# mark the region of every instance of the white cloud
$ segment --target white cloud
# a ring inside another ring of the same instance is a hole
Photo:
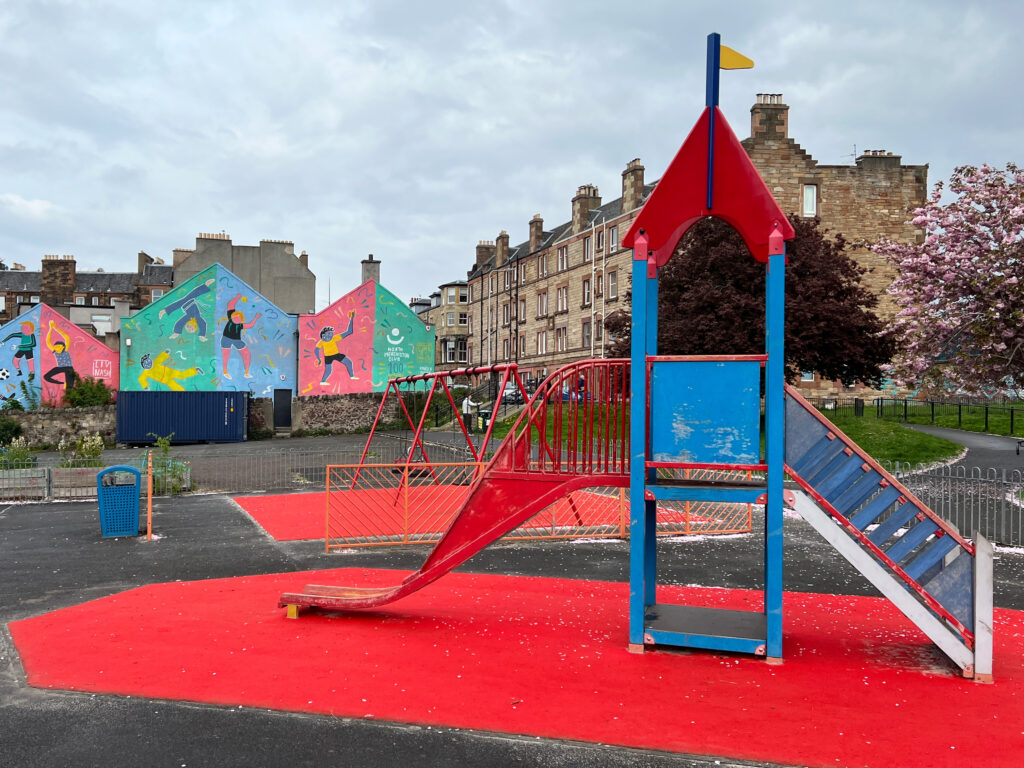
[[[48,218],[56,211],[56,206],[49,201],[38,199],[26,199],[17,194],[5,193],[0,195],[0,206],[14,216],[21,219],[40,221]]]

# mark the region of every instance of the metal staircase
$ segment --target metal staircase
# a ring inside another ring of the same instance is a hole
[[[833,425],[791,387],[786,387],[786,472],[804,490],[795,499],[797,511],[960,667],[965,677],[990,681],[992,672],[992,546],[977,532],[973,541],[964,538],[954,526],[938,516]]]

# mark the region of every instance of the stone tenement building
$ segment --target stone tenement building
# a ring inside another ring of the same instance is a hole
[[[280,240],[261,240],[258,246],[234,246],[229,235],[202,233],[197,236],[194,249],[181,248],[173,250],[173,266],[175,283],[180,284],[202,271],[218,263],[225,267],[274,304],[289,314],[311,314],[315,312],[315,275],[308,269],[308,256],[305,251],[295,257],[293,242]]]
[[[566,363],[603,355],[608,338],[603,334],[602,318],[621,307],[630,274],[631,253],[618,245],[654,184],[645,184],[643,164],[633,159],[622,173],[621,196],[604,204],[596,185],[581,185],[571,202],[571,219],[547,230],[539,213],[528,222],[528,239],[514,246],[505,230],[493,241],[480,241],[466,285],[463,305],[461,280],[443,284],[442,299],[455,290],[451,309],[440,303],[431,309],[431,319],[437,322],[438,368],[516,361],[527,378],[539,379]],[[927,165],[903,166],[900,156],[884,151],[866,151],[851,165],[820,165],[788,135],[788,109],[779,94],[758,94],[751,110],[751,136],[742,143],[784,212],[820,217],[824,229],[843,234],[851,244],[884,236],[903,241],[920,241],[924,233],[906,224],[910,210],[924,203],[927,193]],[[880,296],[893,278],[888,266],[865,249],[851,249],[852,255],[871,271],[864,280]],[[807,386],[830,391],[832,383],[808,379]],[[455,357],[449,360],[449,341]],[[451,313],[456,326],[447,325]]]
[[[77,324],[101,337],[107,332],[117,329],[120,317],[126,316],[131,308],[138,308],[163,295],[173,284],[172,267],[139,251],[137,272],[78,271],[73,255],[47,255],[43,257],[40,271],[27,271],[21,264],[13,264],[11,269],[0,272],[0,323],[4,323],[39,303],[45,303]]]

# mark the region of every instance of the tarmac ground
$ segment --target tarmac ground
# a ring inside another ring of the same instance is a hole
[[[754,765],[720,756],[681,755],[499,734],[268,711],[28,688],[7,628],[7,623],[150,583],[344,567],[416,569],[428,552],[426,547],[366,548],[325,555],[322,541],[277,542],[264,533],[227,495],[210,495],[157,499],[154,512],[156,541],[139,538],[102,539],[96,502],[17,504],[0,509],[0,764],[19,767],[52,766],[357,766],[707,766]],[[628,581],[628,542],[606,541],[499,542],[471,559],[461,571],[616,581]],[[659,583],[758,589],[763,577],[763,544],[756,525],[754,534],[667,539],[659,542]],[[873,588],[799,519],[787,516],[785,536],[785,589],[800,592],[875,595]],[[1024,610],[1024,551],[997,550],[994,593],[996,607]]]

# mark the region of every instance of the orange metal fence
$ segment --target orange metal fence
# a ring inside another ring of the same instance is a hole
[[[326,549],[345,547],[390,545],[432,542],[440,538],[463,503],[473,482],[483,471],[484,463],[467,462],[463,463],[415,463],[331,465],[327,467],[326,490]],[[629,530],[628,495],[624,488],[610,487],[575,491],[551,505],[506,536],[510,539],[593,538],[627,538]],[[741,533],[751,531],[751,512],[748,504],[712,504],[692,502],[659,502],[658,531],[660,535]]]

